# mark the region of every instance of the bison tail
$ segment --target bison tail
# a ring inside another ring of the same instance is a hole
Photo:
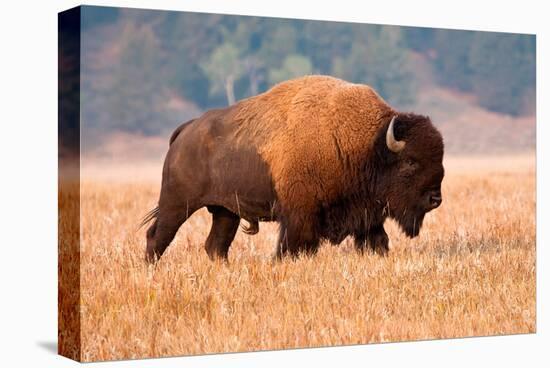
[[[142,220],[138,228],[139,229],[140,229],[148,223],[154,219],[157,218],[159,211],[159,207],[157,206],[146,214]]]
[[[259,222],[256,220],[251,220],[253,221],[247,220],[245,221],[249,222],[249,225],[247,226],[241,224],[241,228],[244,233],[248,235],[254,235],[258,233],[259,231]]]

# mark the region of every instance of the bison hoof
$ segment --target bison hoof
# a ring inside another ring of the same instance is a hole
[[[146,263],[151,265],[156,263],[157,262],[159,258],[154,252],[146,251],[145,256],[144,258]]]
[[[388,255],[389,251],[390,250],[386,247],[376,247],[374,250],[375,253],[380,256],[385,257]]]

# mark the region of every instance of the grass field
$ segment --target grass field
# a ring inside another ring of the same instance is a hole
[[[508,157],[446,159],[442,206],[428,215],[419,237],[412,240],[406,238],[390,220],[385,224],[390,238],[390,254],[385,259],[373,254],[358,255],[348,239],[339,246],[323,245],[315,257],[273,263],[270,259],[277,237],[277,224],[261,224],[259,235],[249,236],[239,232],[230,251],[228,264],[210,262],[203,247],[210,225],[210,214],[202,209],[186,222],[157,266],[149,267],[144,264],[145,229],[136,230],[141,217],[157,203],[160,180],[157,167],[150,169],[151,175],[132,175],[132,168],[84,167],[82,189],[81,295],[82,359],[86,361],[304,347],[534,332],[536,324],[535,305],[535,158],[531,155]]]

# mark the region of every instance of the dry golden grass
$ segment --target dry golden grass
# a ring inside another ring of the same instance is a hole
[[[211,217],[203,210],[195,214],[184,225],[157,267],[147,267],[143,260],[145,244],[144,230],[136,231],[139,220],[156,203],[160,177],[134,182],[119,180],[99,179],[93,174],[82,182],[81,303],[82,357],[85,361],[350,344],[535,332],[535,171],[534,156],[519,157],[510,167],[503,159],[448,159],[443,187],[444,202],[440,208],[428,215],[420,237],[408,240],[392,221],[385,223],[391,240],[389,257],[356,254],[349,240],[336,247],[325,244],[315,257],[273,263],[269,260],[277,238],[277,225],[261,223],[259,234],[251,237],[239,232],[230,251],[230,265],[210,262],[203,248]]]

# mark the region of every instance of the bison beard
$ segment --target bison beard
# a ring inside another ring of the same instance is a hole
[[[419,233],[422,226],[423,220],[426,213],[412,214],[412,213],[408,215],[406,214],[397,218],[396,218],[398,222],[407,236],[412,238],[418,236]]]
[[[212,216],[212,228],[204,246],[210,258],[227,259],[229,249],[242,218],[251,224],[243,230],[250,235],[258,233],[258,221],[277,221],[281,225],[276,256],[316,253],[322,239],[338,245],[346,236],[352,236],[359,251],[370,249],[382,254],[388,253],[388,238],[383,226],[387,217],[395,219],[409,237],[418,236],[425,214],[441,203],[443,143],[441,136],[426,116],[396,112],[368,86],[352,84],[331,77],[309,76],[281,83],[265,93],[239,102],[225,109],[212,110],[178,128],[172,136],[164,165],[159,205],[142,222],[154,221],[147,232],[146,260],[152,263],[162,255],[183,222],[201,207],[207,207]]]

